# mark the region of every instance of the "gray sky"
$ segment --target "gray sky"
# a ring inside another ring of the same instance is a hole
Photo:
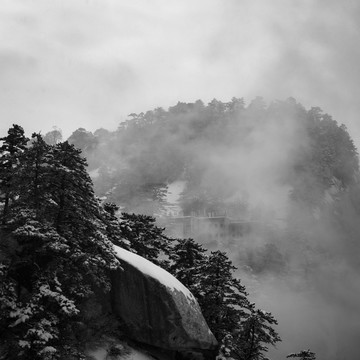
[[[1,0],[0,5],[0,127],[2,136],[13,123],[21,124],[28,134],[33,131],[47,132],[55,125],[61,128],[66,136],[80,126],[92,131],[100,127],[115,129],[128,113],[145,111],[161,106],[166,108],[180,101],[191,102],[201,98],[206,103],[213,98],[228,102],[233,96],[242,97],[248,102],[256,96],[264,96],[267,101],[293,96],[306,107],[319,106],[341,123],[346,124],[360,148],[360,103],[359,99],[360,69],[360,3],[355,0],[195,0]]]

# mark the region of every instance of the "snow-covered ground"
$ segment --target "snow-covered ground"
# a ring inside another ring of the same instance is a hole
[[[129,346],[126,346],[126,350],[123,355],[121,355],[116,359],[133,360],[154,360],[154,357],[153,357],[133,348]],[[97,348],[98,349],[88,351],[87,354],[88,355],[90,359],[97,360],[107,360],[112,358],[108,355],[108,351],[106,346],[104,346]],[[162,360],[166,360],[168,359],[164,359]]]
[[[190,304],[196,301],[194,297],[190,291],[179,281],[175,277],[165,270],[149,261],[138,255],[128,251],[124,249],[114,245],[115,250],[118,258],[130,264],[140,271],[144,274],[153,278],[157,280],[162,284],[168,288],[173,291],[175,290],[184,293]]]

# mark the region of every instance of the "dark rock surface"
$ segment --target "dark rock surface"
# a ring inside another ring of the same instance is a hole
[[[129,262],[124,258],[120,257],[124,271],[119,270],[114,274],[111,297],[112,305],[112,310],[122,321],[130,337],[137,341],[161,348],[180,351],[194,349],[212,349],[216,347],[217,342],[207,325],[196,300],[176,287],[170,288],[159,281],[157,277],[143,272]],[[141,261],[148,261],[139,257]],[[174,282],[178,281],[174,277]]]

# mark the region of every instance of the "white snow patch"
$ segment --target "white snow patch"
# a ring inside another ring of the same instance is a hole
[[[144,274],[153,278],[157,280],[162,284],[173,291],[179,291],[183,293],[189,302],[189,303],[196,302],[195,298],[189,290],[179,281],[175,277],[165,270],[142,257],[138,255],[128,251],[115,245],[114,244],[115,251],[119,259],[124,261],[128,263],[133,266]]]
[[[131,360],[154,360],[154,358],[140,352],[134,349],[132,349],[131,353],[128,355],[127,355],[126,359]]]
[[[105,360],[107,356],[108,351],[104,348],[97,348],[96,350],[88,351],[87,354],[88,355],[92,358],[90,359],[99,360]]]
[[[119,359],[134,360],[154,360],[154,357],[150,356],[130,347],[128,347],[128,352],[125,354],[119,357]],[[91,359],[98,360],[106,360],[107,358],[108,352],[106,348],[104,347],[100,347],[95,350],[89,351],[88,350],[87,355],[91,357]]]

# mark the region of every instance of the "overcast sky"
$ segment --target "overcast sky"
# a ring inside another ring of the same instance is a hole
[[[318,106],[346,125],[360,148],[360,91],[360,2],[352,0],[151,0],[1,0],[0,5],[0,136],[14,123],[22,125],[28,133],[41,130],[43,134],[55,126],[61,127],[66,137],[79,126],[92,131],[100,127],[115,129],[128,113],[150,110],[160,106],[166,108],[180,101],[192,102],[198,99],[208,102],[213,98],[228,102],[233,97],[244,97],[247,103],[256,96],[262,96],[268,101],[293,96],[306,107]]]

